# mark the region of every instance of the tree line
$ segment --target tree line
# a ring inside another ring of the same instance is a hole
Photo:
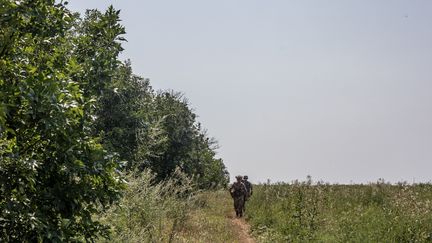
[[[223,186],[228,183],[228,173],[222,160],[216,156],[217,143],[202,128],[188,102],[182,94],[172,91],[154,91],[148,80],[134,74],[129,61],[120,61],[118,55],[123,49],[125,29],[120,23],[120,12],[111,6],[104,12],[88,9],[83,17],[67,8],[67,3],[50,0],[0,0],[0,240],[12,241],[91,241],[106,231],[107,227],[96,220],[94,216],[105,210],[122,197],[122,193],[127,186],[124,174],[151,169],[159,182],[168,178],[177,168],[193,178],[199,188],[205,189]]]

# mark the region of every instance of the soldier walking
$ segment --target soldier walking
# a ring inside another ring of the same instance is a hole
[[[247,201],[248,200],[251,195],[252,197],[253,192],[253,188],[251,183],[248,181],[248,177],[246,174],[243,178],[243,182],[246,188],[246,192],[245,201]]]
[[[243,175],[243,179],[242,181],[245,186],[246,190],[246,193],[244,197],[244,205],[243,210],[245,213],[246,207],[246,203],[252,194],[253,193],[252,190],[253,190],[252,185],[248,180],[248,176],[246,174],[244,177]]]
[[[242,181],[243,177],[241,176],[236,176],[237,181],[232,184],[229,190],[232,198],[233,198],[234,202],[234,207],[236,214],[237,217],[242,217],[243,215],[244,208],[245,198],[247,191],[246,187]]]

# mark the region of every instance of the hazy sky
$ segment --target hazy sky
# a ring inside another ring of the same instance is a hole
[[[69,6],[73,10],[82,12],[87,8],[105,9],[110,4],[121,11],[122,22],[127,32],[122,59],[130,58],[135,73],[150,79],[155,89],[173,89],[185,93],[209,134],[219,141],[218,155],[224,159],[232,178],[238,174],[248,174],[252,182],[302,180],[309,174],[313,179],[343,183],[376,181],[379,177],[391,181],[430,181],[432,176],[432,1],[426,0],[310,1],[306,0],[290,1],[237,0],[193,1],[71,0]]]

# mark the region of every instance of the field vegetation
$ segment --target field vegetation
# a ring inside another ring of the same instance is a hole
[[[248,203],[247,216],[255,235],[260,242],[432,242],[432,184],[420,184],[410,185],[406,183],[392,184],[386,183],[382,180],[377,182],[363,185],[334,185],[322,183],[313,183],[310,178],[304,182],[295,181],[290,183],[263,184],[255,186],[254,195]]]
[[[127,177],[129,184],[126,191],[119,204],[110,208],[107,212],[99,216],[102,223],[110,227],[111,234],[105,238],[98,239],[102,242],[202,242],[239,242],[238,234],[230,219],[233,214],[231,198],[226,190],[199,190],[191,179],[179,170],[175,171],[170,178],[160,182],[156,181],[156,175],[146,169],[143,173],[131,174]]]
[[[186,97],[172,90],[154,91],[149,80],[134,74],[130,62],[117,58],[123,50],[125,29],[121,24],[120,12],[111,6],[104,11],[89,10],[83,15],[70,11],[65,1],[45,0],[0,0],[0,242],[239,242],[238,234],[232,224],[232,201],[225,189],[229,179],[223,160],[216,155],[217,144],[200,124]],[[258,240],[265,242],[419,242],[432,241],[432,186],[428,184],[409,185],[405,184],[392,185],[382,182],[366,185],[330,185],[308,181],[302,182],[257,185],[247,207],[247,217]]]

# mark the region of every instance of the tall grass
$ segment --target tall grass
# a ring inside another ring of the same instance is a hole
[[[405,183],[393,185],[381,181],[365,185],[333,185],[321,183],[313,184],[310,178],[306,182],[300,182],[296,181],[292,183],[264,184],[255,186],[254,195],[249,202],[247,209],[248,219],[257,238],[264,242],[381,242],[432,242],[432,184],[409,185]]]
[[[110,238],[101,240],[103,242],[172,242],[177,233],[181,231],[189,210],[195,205],[194,200],[196,191],[192,182],[192,180],[177,170],[171,178],[159,183],[155,183],[155,175],[148,171],[127,175],[128,187],[120,203],[101,216],[102,222],[111,226],[111,234]]]
[[[220,190],[216,191],[205,191],[198,193],[195,201],[197,206],[190,211],[182,231],[176,238],[176,242],[240,242],[238,229],[233,225],[232,220],[234,216],[233,201],[228,191],[226,190]]]
[[[191,178],[176,170],[173,176],[165,181],[159,183],[155,183],[155,175],[148,171],[136,174],[127,175],[128,187],[120,203],[104,214],[99,216],[103,223],[111,226],[111,235],[105,239],[100,239],[100,242],[204,242],[239,242],[238,235],[229,218],[232,214],[232,200],[227,190],[215,190],[199,191]]]

